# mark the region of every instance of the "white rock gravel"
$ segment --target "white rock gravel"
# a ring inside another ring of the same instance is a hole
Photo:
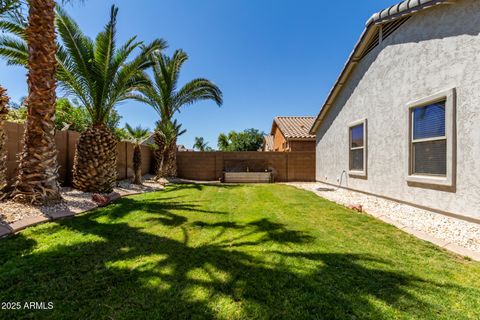
[[[286,183],[289,185],[311,191],[319,196],[342,205],[348,206],[352,206],[362,205],[364,211],[368,214],[378,217],[383,216],[400,223],[415,230],[424,232],[438,239],[444,240],[449,243],[453,243],[470,250],[480,253],[480,224],[473,223],[421,209],[412,206],[381,198],[327,185],[322,183]]]
[[[4,224],[8,224],[28,217],[32,217],[42,215],[50,215],[62,212],[78,213],[90,210],[96,208],[97,204],[91,200],[93,193],[85,193],[65,186],[61,191],[63,201],[55,205],[45,206],[33,206],[21,204],[10,201],[0,203],[0,225]],[[163,181],[158,182],[154,181],[152,175],[145,175],[142,186],[131,184],[129,180],[119,181],[116,188],[114,188],[114,192],[122,196],[124,195],[156,191],[162,189],[164,185]]]

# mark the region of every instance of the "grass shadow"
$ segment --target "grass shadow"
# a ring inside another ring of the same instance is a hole
[[[52,241],[63,232],[73,234],[47,248],[39,248],[37,242],[21,234],[0,241],[0,301],[54,301],[54,309],[41,311],[21,310],[4,312],[9,319],[32,318],[102,318],[191,319],[231,318],[342,319],[365,318],[380,319],[403,312],[420,317],[424,311],[435,307],[413,292],[421,288],[420,292],[441,294],[445,290],[453,290],[460,294],[466,289],[459,286],[448,286],[395,270],[391,263],[376,256],[335,252],[305,251],[316,247],[306,246],[315,240],[312,236],[299,230],[291,230],[286,225],[264,218],[244,223],[230,221],[210,222],[201,220],[186,224],[192,212],[223,217],[223,212],[210,212],[191,202],[178,202],[173,198],[160,202],[139,198],[122,198],[112,206],[70,219],[62,220],[31,233],[46,237],[41,231],[55,226],[54,234],[48,239]],[[138,210],[159,216],[147,221],[155,225],[181,229],[183,237],[151,232],[148,225],[138,225],[121,219],[128,217],[133,221]]]

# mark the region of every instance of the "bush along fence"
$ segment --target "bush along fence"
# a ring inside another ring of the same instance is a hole
[[[75,154],[76,144],[81,134],[73,131],[57,131],[55,138],[58,152],[59,176],[60,182],[64,185],[70,185],[72,180],[72,172],[73,162]],[[21,151],[22,145],[22,140],[24,132],[24,125],[10,122],[5,122],[5,128],[7,139],[7,176],[10,183],[12,183],[15,177],[18,165],[17,160],[18,155]],[[117,146],[117,163],[118,179],[120,180],[133,177],[134,173],[133,168],[133,144],[128,142],[119,142]],[[141,146],[142,162],[142,174],[151,173],[151,169],[153,157],[150,147],[145,146]]]
[[[224,171],[233,172],[263,172],[267,171],[272,172],[274,182],[303,181],[315,181],[315,152],[304,152],[177,152],[178,178],[208,181],[219,180],[223,178]]]

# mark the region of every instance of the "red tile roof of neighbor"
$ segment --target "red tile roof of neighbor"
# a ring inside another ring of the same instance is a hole
[[[310,134],[309,131],[313,124],[316,118],[309,116],[297,116],[287,117],[284,116],[280,117],[274,117],[274,124],[276,124],[287,140],[288,139],[296,139],[315,140],[315,135]],[[272,130],[273,132],[273,125]],[[274,132],[271,133],[274,134]]]

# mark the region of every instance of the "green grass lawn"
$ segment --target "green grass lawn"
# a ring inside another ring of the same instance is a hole
[[[37,226],[0,241],[0,302],[53,302],[53,310],[0,311],[0,319],[28,318],[91,319],[183,319],[200,318],[241,319],[276,318],[303,319],[413,319],[480,319],[480,264],[454,255],[413,237],[366,215],[357,213],[317,197],[312,193],[281,185],[221,186],[191,185],[174,185],[164,191],[120,199],[113,205],[73,218]]]

